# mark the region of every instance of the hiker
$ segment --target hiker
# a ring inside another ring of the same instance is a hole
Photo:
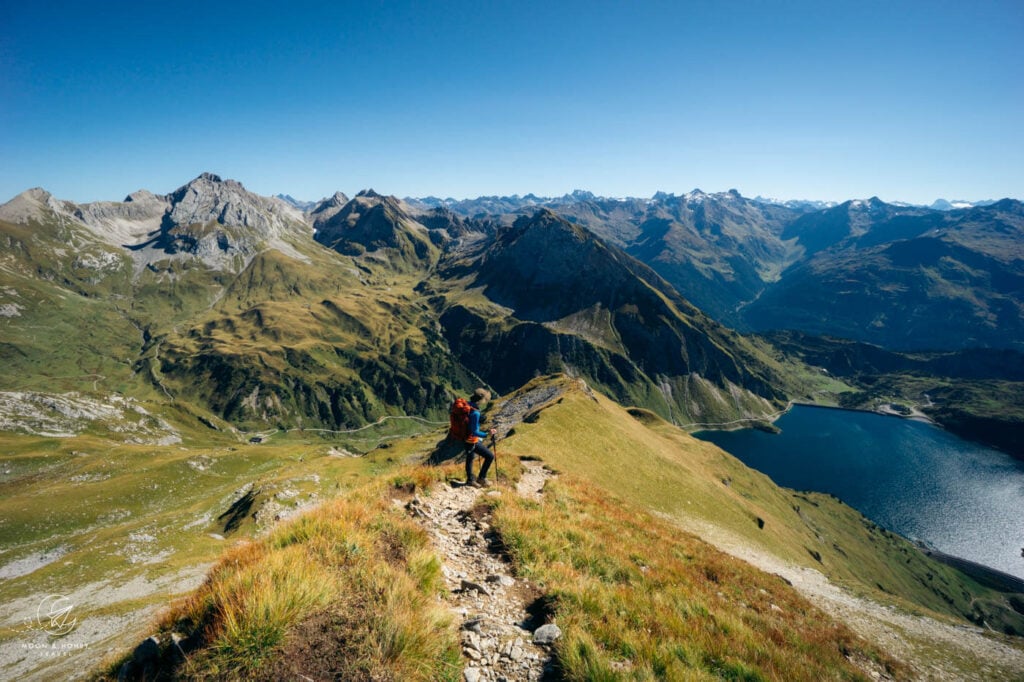
[[[496,434],[496,429],[491,429],[486,433],[480,430],[480,406],[491,398],[491,393],[484,388],[476,388],[469,400],[470,409],[468,424],[468,432],[465,442],[466,464],[466,485],[472,485],[480,488],[488,486],[487,473],[494,459],[494,454],[483,444],[482,439],[488,436]],[[475,455],[480,455],[483,461],[478,478],[473,473],[473,463]]]

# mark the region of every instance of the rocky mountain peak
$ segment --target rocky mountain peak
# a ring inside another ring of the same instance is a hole
[[[160,197],[145,189],[140,189],[130,194],[124,199],[124,203],[146,203],[160,200]]]
[[[390,262],[392,267],[401,270],[416,270],[427,264],[436,262],[439,251],[432,241],[428,228],[416,220],[409,212],[409,207],[393,196],[383,196],[371,190],[364,190],[343,206],[326,209],[315,219],[316,241],[345,255],[356,256],[371,253]]]
[[[212,173],[204,173],[167,196],[170,206],[166,221],[174,225],[184,226],[214,222],[227,226],[250,228],[265,236],[280,233],[288,223],[296,223],[304,221],[300,213],[295,209],[282,202],[273,200],[250,192],[240,183],[234,180],[224,180]]]
[[[40,187],[37,187],[26,190],[17,196],[34,201],[45,203],[52,198],[52,194]]]
[[[438,206],[416,216],[417,221],[441,239],[458,237],[473,231],[473,227],[464,219],[446,207]]]
[[[30,220],[40,220],[49,212],[67,213],[68,209],[67,202],[60,201],[47,191],[41,188],[37,187],[24,191],[5,204],[0,205],[0,219],[15,223],[24,223]]]
[[[174,191],[167,196],[173,200],[177,199],[190,193],[199,194],[205,194],[213,192],[221,191],[219,186],[224,185],[230,185],[243,191],[244,189],[241,184],[233,180],[224,181],[221,177],[215,174],[207,172],[203,172],[198,176],[184,185]]]
[[[322,229],[324,225],[342,211],[346,205],[350,203],[349,198],[339,190],[331,196],[323,199],[315,204],[308,214],[313,219],[313,227],[318,230]]]
[[[516,219],[511,227],[506,230],[503,234],[499,234],[499,240],[507,242],[519,240],[525,236],[532,241],[539,240],[554,243],[568,239],[577,243],[595,240],[595,236],[585,229],[569,221],[564,217],[548,208],[540,208],[532,215],[523,215]]]
[[[596,195],[589,191],[578,189],[574,189],[570,194],[566,194],[562,199],[567,202],[571,201],[576,202],[580,202],[593,201],[597,199]]]

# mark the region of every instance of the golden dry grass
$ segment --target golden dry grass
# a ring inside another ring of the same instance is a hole
[[[162,674],[176,679],[209,680],[295,679],[304,674],[317,678],[328,670],[342,679],[455,680],[461,673],[456,633],[450,616],[435,600],[442,587],[440,561],[430,547],[427,533],[391,502],[392,496],[410,488],[422,488],[445,470],[417,468],[383,479],[283,524],[258,540],[242,543],[227,551],[209,574],[204,585],[187,598],[173,605],[158,623],[164,644]],[[189,648],[196,648],[183,662],[174,663],[170,642],[170,632],[188,635]],[[105,675],[115,677],[120,660]]]
[[[906,676],[903,669],[811,605],[777,577],[760,572],[667,523],[612,497],[606,490],[564,474],[555,482],[548,484],[542,504],[505,496],[495,503],[494,522],[521,574],[544,587],[553,616],[565,634],[556,647],[560,675],[569,680],[656,679],[681,680],[866,680],[866,674],[848,659],[869,660],[898,679]]]

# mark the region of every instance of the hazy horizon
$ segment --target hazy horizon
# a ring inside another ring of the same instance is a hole
[[[324,201],[337,192],[341,192],[350,198],[355,197],[358,193],[371,190],[383,195],[395,196],[402,199],[418,200],[431,198],[443,201],[466,201],[494,197],[515,197],[524,198],[531,195],[539,199],[558,199],[577,191],[590,192],[599,198],[611,200],[626,199],[650,199],[659,193],[680,196],[695,192],[701,192],[708,195],[721,194],[734,190],[738,191],[742,197],[749,199],[782,202],[832,202],[839,204],[849,201],[864,200],[872,198],[868,196],[849,196],[838,200],[804,196],[768,196],[747,194],[734,187],[726,189],[710,189],[695,187],[688,190],[657,189],[647,194],[638,195],[624,194],[601,194],[580,186],[555,194],[542,194],[538,192],[502,192],[469,196],[453,196],[449,194],[433,194],[415,195],[369,186],[350,189],[340,188],[318,197],[298,196],[288,191],[255,191],[243,178],[231,177],[212,171],[201,171],[216,175],[223,180],[237,181],[247,189],[263,196],[290,196],[294,201],[303,203]],[[202,173],[197,173],[172,187],[163,188],[139,187],[125,191],[118,197],[100,197],[85,199],[74,199],[52,192],[50,188],[41,186],[29,187],[7,197],[0,197],[0,204],[7,202],[20,194],[33,189],[41,189],[50,193],[58,199],[73,201],[80,204],[108,201],[122,201],[131,193],[142,190],[161,195],[168,194],[196,179]],[[935,201],[964,202],[975,204],[994,202],[1004,199],[1023,200],[1017,196],[968,198],[959,196],[937,197],[925,203],[911,202],[898,198],[890,198],[872,195],[889,204],[911,204],[919,206],[931,206]]]

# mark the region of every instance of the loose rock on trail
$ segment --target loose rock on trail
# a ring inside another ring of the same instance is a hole
[[[486,507],[477,503],[485,496],[519,495],[541,501],[543,485],[553,475],[538,462],[524,460],[525,471],[515,490],[506,487],[481,489],[457,483],[434,487],[427,494],[415,496],[405,507],[431,535],[443,560],[443,575],[449,591],[447,602],[459,621],[462,651],[466,664],[463,675],[465,682],[535,682],[541,679],[551,660],[551,646],[561,633],[556,624],[543,623],[533,607],[541,592],[526,581],[512,576],[512,567],[501,551],[499,539],[490,525]]]

